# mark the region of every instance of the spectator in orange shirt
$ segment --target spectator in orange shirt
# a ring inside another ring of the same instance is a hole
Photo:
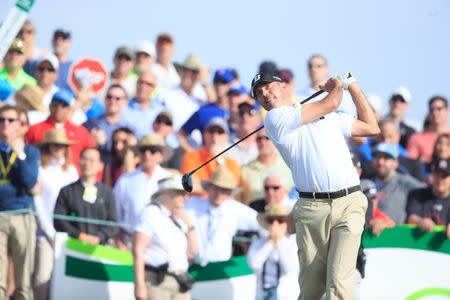
[[[96,145],[95,141],[85,127],[73,124],[70,120],[71,114],[71,107],[75,101],[72,95],[69,91],[61,89],[53,95],[50,105],[50,116],[44,121],[31,126],[26,135],[26,142],[30,144],[37,144],[43,141],[46,132],[55,128],[64,128],[68,139],[73,143],[70,147],[72,161],[79,171],[78,161],[79,161],[81,151],[89,147],[95,147]]]
[[[219,117],[210,120],[203,133],[203,147],[197,150],[186,152],[182,163],[181,170],[182,173],[186,173],[193,170],[210,159],[224,149],[229,141],[229,130],[225,120]],[[235,179],[239,181],[240,177],[240,168],[238,163],[225,155],[223,155],[203,167],[193,174],[194,192],[199,193],[203,192],[200,183],[201,180],[209,180],[212,174],[219,169],[220,165],[222,165],[228,169],[235,177]]]

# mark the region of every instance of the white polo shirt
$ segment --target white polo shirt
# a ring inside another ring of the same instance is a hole
[[[133,172],[124,174],[119,177],[114,189],[114,194],[116,202],[117,216],[120,223],[124,225],[123,230],[127,233],[131,234],[139,215],[145,206],[150,203],[151,197],[158,189],[158,181],[171,176],[170,172],[158,165],[156,166],[152,176],[149,177],[139,168]]]
[[[185,208],[187,213],[194,222],[198,239],[199,249],[197,260],[201,265],[205,265],[210,262],[226,261],[230,259],[232,254],[232,239],[238,230],[259,231],[259,226],[256,217],[256,211],[245,205],[232,199],[227,200],[217,208],[211,206],[209,200],[200,198],[193,197],[187,201]]]
[[[351,128],[354,118],[350,115],[343,113],[331,113],[308,124],[302,124],[301,117],[301,105],[297,104],[293,106],[285,106],[272,109],[268,112],[264,122],[266,132],[279,151],[291,171],[297,190],[304,192],[330,192],[354,186],[359,184],[359,178],[353,165],[348,147],[345,141],[345,137],[351,137]]]
[[[140,232],[150,237],[150,242],[145,250],[144,257],[145,264],[150,266],[157,267],[165,263],[169,264],[169,271],[174,272],[186,271],[188,269],[187,244],[187,240],[185,232],[180,228],[176,226],[174,222],[170,218],[170,213],[164,206],[148,205],[143,210],[135,227],[135,231]],[[179,218],[175,221],[181,226],[187,227]]]

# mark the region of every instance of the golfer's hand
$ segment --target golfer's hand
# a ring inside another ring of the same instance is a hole
[[[319,87],[320,89],[329,93],[334,90],[338,90],[342,88],[342,84],[338,78],[336,77],[332,77],[323,85],[319,85]]]
[[[356,80],[352,73],[351,72],[347,72],[342,74],[341,74],[337,76],[342,85],[343,89],[348,90],[350,84],[356,82]]]

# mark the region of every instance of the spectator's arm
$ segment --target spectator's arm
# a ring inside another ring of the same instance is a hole
[[[251,243],[247,256],[247,260],[249,265],[256,273],[261,272],[264,264],[273,249],[272,245],[266,237],[262,239],[258,239]]]
[[[108,187],[105,192],[108,205],[107,210],[107,215],[106,220],[116,222],[117,220],[117,214],[114,195]],[[113,238],[116,236],[118,229],[117,227],[111,226],[101,226],[99,232],[100,241],[103,245],[104,244],[109,240],[107,239]]]
[[[63,188],[58,195],[54,211],[55,214],[70,216],[71,213],[69,205],[69,199],[71,191],[67,188]],[[64,220],[54,219],[54,226],[56,231],[63,232],[67,232],[71,236],[75,238],[79,238],[81,231],[70,221]]]
[[[134,265],[135,291],[135,295],[136,299],[147,299],[147,293],[145,279],[145,272],[144,251],[151,241],[150,237],[143,233],[135,231],[133,235],[133,245],[132,249],[134,262],[133,267]]]
[[[39,151],[33,147],[26,146],[25,150],[26,158],[23,160],[17,158],[11,170],[12,173],[19,179],[19,183],[25,187],[29,192],[34,187],[37,182],[39,165],[40,155]]]

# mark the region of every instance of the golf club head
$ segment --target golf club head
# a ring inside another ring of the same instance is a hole
[[[191,193],[193,189],[192,176],[191,178],[191,173],[187,173],[182,176],[182,183],[183,189],[187,192]]]

